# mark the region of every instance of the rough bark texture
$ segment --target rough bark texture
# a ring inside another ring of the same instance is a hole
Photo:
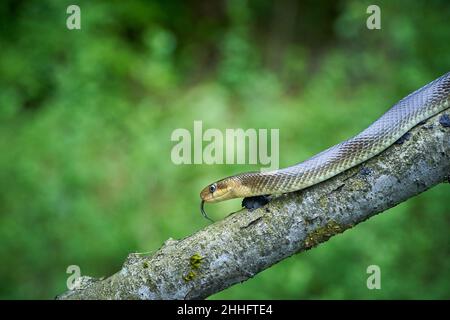
[[[57,299],[201,299],[247,279],[285,258],[313,247],[335,235],[442,182],[449,182],[450,168],[450,128],[446,122],[447,116],[444,112],[413,129],[405,142],[395,144],[378,156],[329,180],[302,191],[280,196],[264,207],[251,212],[243,210],[209,226],[182,240],[168,239],[157,252],[149,256],[130,255],[119,272],[101,281],[83,276],[77,283],[76,288],[61,295]]]

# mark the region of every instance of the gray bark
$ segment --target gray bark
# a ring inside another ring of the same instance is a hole
[[[450,129],[445,122],[445,116],[441,113],[410,131],[410,137],[401,144],[395,144],[378,156],[329,180],[304,190],[281,196],[273,200],[266,206],[251,212],[244,209],[181,240],[168,239],[158,251],[148,256],[130,254],[120,271],[105,279],[98,280],[87,277],[80,278],[75,288],[60,295],[57,299],[203,299],[232,285],[244,281],[287,257],[311,248],[371,217],[392,207],[442,182],[449,182],[450,168]]]

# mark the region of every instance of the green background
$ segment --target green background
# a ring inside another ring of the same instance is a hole
[[[199,191],[207,184],[225,176],[259,168],[251,165],[174,165],[170,159],[172,131],[178,128],[193,129],[193,120],[203,120],[203,128],[280,128],[280,167],[294,164],[361,131],[402,97],[450,70],[450,1],[376,1],[381,8],[381,30],[367,30],[366,25],[368,1],[161,1],[0,1],[0,298],[52,298],[66,290],[67,265],[79,265],[84,276],[107,277],[118,270],[129,252],[156,251],[167,238],[184,238],[208,224],[199,213]],[[359,225],[312,250],[292,257],[259,274],[255,278],[216,294],[211,298],[290,299],[450,298],[449,206],[450,184],[437,187]],[[81,7],[81,30],[66,29],[66,6],[76,3]],[[382,290],[368,290],[366,268],[372,264],[380,265],[382,275]],[[210,215],[218,219],[239,208],[239,200],[208,206]]]

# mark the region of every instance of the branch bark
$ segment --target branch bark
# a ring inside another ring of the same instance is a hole
[[[448,116],[443,112],[410,131],[409,139],[400,144],[395,144],[378,156],[331,179],[307,189],[278,197],[264,207],[251,212],[243,210],[209,226],[182,240],[168,239],[159,250],[150,256],[130,254],[120,271],[105,279],[98,280],[88,277],[79,278],[75,288],[60,295],[57,299],[203,299],[236,283],[244,281],[287,257],[311,248],[371,217],[396,205],[442,182],[450,182],[450,129],[447,122]]]

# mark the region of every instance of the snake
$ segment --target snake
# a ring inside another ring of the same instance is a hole
[[[408,95],[395,104],[367,128],[355,136],[331,147],[300,163],[281,169],[263,172],[245,172],[222,179],[206,186],[200,193],[201,201],[200,209],[204,217],[210,220],[204,209],[204,204],[218,202],[236,198],[244,198],[271,195],[278,195],[301,190],[329,179],[376,156],[392,145],[414,127],[450,107],[450,71],[440,77]]]

